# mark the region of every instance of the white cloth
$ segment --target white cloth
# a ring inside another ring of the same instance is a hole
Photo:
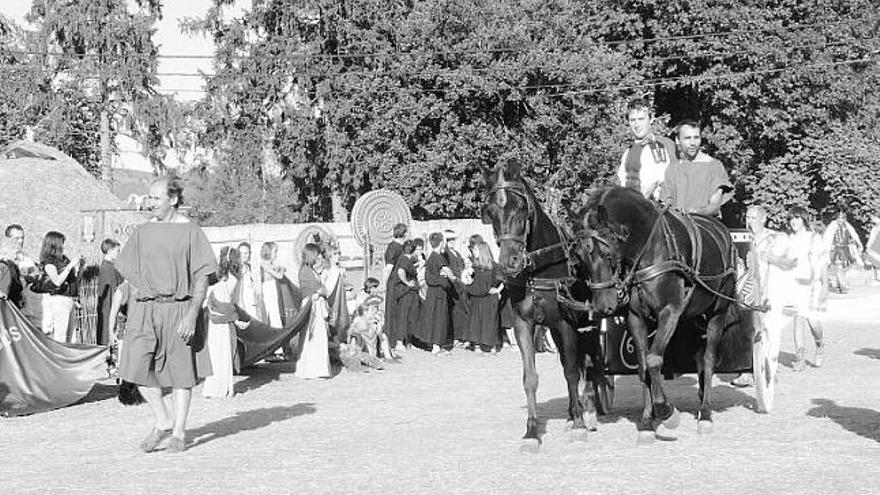
[[[257,294],[258,289],[253,270],[249,269],[243,269],[241,280],[241,287],[238,305],[251,316],[255,318],[260,318],[260,311],[258,307]]]
[[[206,341],[213,372],[211,376],[206,377],[202,391],[203,397],[232,397],[234,393],[233,381],[232,346],[232,338],[230,324],[226,323],[214,323],[209,320]],[[231,302],[233,292],[237,282],[236,278],[230,275],[226,280],[222,280],[208,289],[207,301],[213,296],[217,302]]]
[[[301,354],[296,366],[295,376],[304,379],[331,377],[328,347],[328,327],[327,322],[328,310],[326,300],[322,297],[317,297],[312,299],[311,309],[308,326],[302,342]]]
[[[73,316],[74,304],[73,299],[67,296],[59,295],[53,295],[44,293],[42,296],[42,330],[46,335],[50,335],[55,340],[59,342],[72,342],[74,317]]]
[[[266,323],[275,328],[282,328],[283,326],[278,296],[278,292],[276,279],[271,276],[267,276],[265,281],[262,282],[263,305],[264,303],[267,319]]]

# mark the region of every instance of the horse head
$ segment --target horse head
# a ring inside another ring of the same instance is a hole
[[[591,292],[591,303],[597,315],[606,316],[617,313],[621,306],[625,301],[626,296],[621,278],[621,267],[622,263],[621,244],[627,237],[625,229],[615,226],[610,222],[604,200],[607,189],[593,190],[586,205],[576,216],[576,241],[571,245],[569,253],[576,276],[587,282]]]
[[[505,276],[511,278],[516,277],[527,269],[530,261],[527,252],[528,238],[535,207],[530,193],[521,176],[521,164],[516,158],[510,158],[493,167],[483,169],[484,179],[489,194],[482,208],[482,221],[486,224],[491,224],[500,249],[499,263]]]

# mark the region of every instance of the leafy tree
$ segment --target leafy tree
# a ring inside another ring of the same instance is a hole
[[[99,128],[101,176],[107,183],[112,180],[111,158],[113,136],[112,123],[125,113],[145,114],[138,109],[155,97],[157,47],[153,44],[154,25],[160,15],[161,4],[159,0],[138,0],[132,4],[125,0],[106,0],[98,2],[63,2],[52,0],[34,0],[28,19],[39,26],[41,48],[38,62],[41,67],[51,67],[52,81],[63,80],[67,86],[93,99]],[[61,52],[58,56],[48,54],[50,48],[56,48]]]
[[[218,46],[214,76],[209,79],[209,101],[218,112],[209,126],[219,129],[207,142],[224,147],[224,166],[260,177],[264,189],[276,181],[291,184],[299,197],[300,210],[287,212],[286,219],[328,219],[330,206],[322,199],[336,194],[348,208],[365,191],[381,186],[396,190],[409,200],[417,218],[474,216],[480,201],[479,165],[514,153],[524,158],[536,183],[552,182],[570,197],[580,195],[586,184],[610,176],[609,158],[619,153],[615,93],[601,90],[628,74],[628,60],[592,40],[592,34],[604,24],[597,3],[568,0],[504,2],[463,0],[392,2],[380,10],[369,0],[303,2],[295,8],[281,0],[258,2],[240,18],[229,19],[223,16],[223,0],[204,18],[188,23],[190,30],[210,32]],[[278,159],[280,170],[274,177],[266,167],[267,145]]]

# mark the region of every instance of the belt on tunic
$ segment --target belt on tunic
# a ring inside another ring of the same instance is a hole
[[[186,296],[182,298],[177,298],[173,295],[156,295],[150,297],[136,298],[136,302],[147,302],[166,303],[185,302],[190,300],[192,298],[190,296]]]

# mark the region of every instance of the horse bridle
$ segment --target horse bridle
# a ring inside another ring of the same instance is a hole
[[[549,252],[558,249],[563,249],[567,257],[567,242],[561,232],[558,232],[559,242],[548,246],[532,250],[528,250],[528,238],[532,229],[533,219],[537,213],[533,201],[524,184],[504,181],[492,187],[489,195],[494,196],[500,191],[509,192],[517,195],[525,200],[527,207],[527,215],[522,235],[518,235],[505,232],[500,232],[496,237],[496,242],[509,241],[517,243],[521,246],[520,251],[523,261],[523,265],[519,273],[535,267],[535,258]]]
[[[586,282],[590,290],[605,290],[615,288],[617,291],[618,301],[622,304],[627,304],[629,296],[627,284],[620,278],[619,274],[622,263],[619,253],[615,256],[613,261],[609,260],[609,256],[603,256],[600,250],[600,256],[609,263],[612,273],[611,278],[607,280],[596,282],[590,280]],[[611,252],[611,242],[599,235],[599,232],[595,230],[589,230],[582,238],[593,242],[597,245],[604,246],[607,252]]]

